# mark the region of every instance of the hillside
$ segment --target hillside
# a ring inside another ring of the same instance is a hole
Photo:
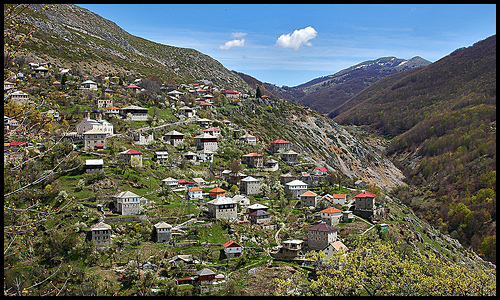
[[[404,192],[406,200],[425,219],[477,250],[484,249],[484,255],[494,260],[496,254],[487,250],[496,232],[496,216],[495,212],[496,186],[495,178],[496,172],[496,36],[492,36],[467,48],[459,49],[440,60],[426,67],[407,71],[384,78],[361,92],[329,115],[339,124],[354,124],[372,132],[393,138],[387,152],[403,170],[411,185],[419,188],[421,194]]]
[[[107,20],[92,12],[72,4],[56,4],[53,9],[44,9],[41,5],[32,5],[23,13],[22,17],[28,24],[36,29],[31,40],[25,45],[32,59],[52,62],[60,66],[82,72],[86,74],[109,73],[128,75],[132,74],[138,77],[148,77],[153,75],[164,81],[186,82],[207,81],[224,88],[251,92],[254,90],[237,76],[230,72],[219,62],[208,56],[194,49],[183,48],[159,44],[130,34],[111,21]]]

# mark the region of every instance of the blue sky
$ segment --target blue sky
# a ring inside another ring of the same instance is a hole
[[[469,5],[465,4],[450,5],[384,4],[364,4],[356,5],[320,4],[316,5],[296,4],[203,4],[76,4],[112,21],[131,34],[156,42],[168,45],[195,49],[216,59],[229,69],[248,74],[264,82],[290,86],[299,85],[317,77],[329,75],[364,61],[387,56],[409,59],[415,56],[420,56],[432,62],[437,61],[460,47],[467,47],[496,33],[496,4]]]

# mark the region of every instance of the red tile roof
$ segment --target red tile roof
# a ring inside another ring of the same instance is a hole
[[[241,247],[241,245],[240,245],[234,241],[232,240],[230,240],[224,244],[223,245],[224,248],[233,247]]]
[[[132,149],[127,150],[129,151],[122,153],[125,154],[142,154],[142,152]]]
[[[315,168],[322,172],[327,172],[327,171],[326,167],[317,167]]]
[[[364,191],[363,192],[355,196],[354,198],[364,198],[368,197],[372,198],[376,197],[376,195],[370,192]]]
[[[193,188],[189,188],[188,191],[202,191],[200,188],[196,187],[191,187]]]
[[[300,197],[305,196],[313,196],[313,197],[317,196],[317,194],[313,192],[309,191],[307,191],[299,196],[302,196]]]
[[[280,144],[289,143],[291,143],[282,139],[278,139],[270,143],[272,144],[276,143]]]
[[[334,194],[332,197],[335,199],[344,199],[346,198],[346,194]]]
[[[210,192],[208,193],[223,193],[227,191],[219,187],[217,187],[208,191]]]
[[[343,212],[335,208],[331,207],[328,208],[321,211],[323,213],[340,213]]]

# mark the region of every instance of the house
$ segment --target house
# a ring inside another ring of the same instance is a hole
[[[11,89],[14,89],[15,85],[14,83],[8,81],[4,81],[4,93]]]
[[[210,190],[209,191],[209,197],[210,199],[214,199],[221,196],[225,196],[226,190],[223,189],[219,187],[217,187]]]
[[[21,106],[27,104],[33,103],[33,101],[29,99],[29,94],[26,93],[22,91],[16,91],[14,92],[9,94],[8,97],[10,99],[15,103]]]
[[[334,204],[344,204],[346,201],[346,194],[335,194],[331,196],[332,199]]]
[[[195,184],[193,183],[195,182],[191,182],[186,179],[179,179],[178,182],[179,185],[187,186]]]
[[[250,219],[251,224],[266,224],[270,222],[270,220],[271,214],[264,210],[257,210],[248,214],[248,218]]]
[[[204,149],[199,153],[197,155],[198,160],[201,162],[213,162],[214,152],[209,150]]]
[[[199,261],[194,259],[192,255],[176,255],[169,260],[169,263],[174,267],[178,267],[195,268],[195,265],[200,262]]]
[[[362,180],[357,180],[355,183],[355,187],[359,189],[365,189],[368,185],[368,183]]]
[[[191,200],[199,199],[203,200],[202,190],[200,188],[196,187],[191,187],[187,189],[186,195],[186,199]]]
[[[295,176],[294,176],[290,173],[286,173],[288,174],[284,174],[280,175],[280,181],[281,185],[287,186],[286,185],[286,184],[294,180],[295,180]]]
[[[234,99],[238,98],[239,94],[239,92],[232,90],[225,90],[221,92],[223,93],[221,94],[223,94],[227,97],[233,99]]]
[[[250,199],[244,195],[234,195],[232,199],[238,203],[239,203],[240,207],[243,208],[247,208],[250,204]]]
[[[240,180],[240,193],[247,195],[253,195],[260,194],[261,192],[260,184],[260,180],[255,178],[251,176],[248,176]]]
[[[169,187],[172,188],[176,188],[178,185],[178,180],[170,177],[166,178],[161,181],[162,183],[162,187],[165,188]]]
[[[91,240],[98,246],[107,246],[111,245],[111,226],[103,222],[99,222],[98,224],[91,226]]]
[[[341,222],[346,223],[350,223],[354,221],[354,216],[352,211],[343,211],[342,213],[342,217]]]
[[[293,161],[297,161],[298,159],[298,153],[290,149],[286,151],[281,154],[281,159],[284,161],[290,162]]]
[[[229,240],[229,241],[223,244],[224,249],[223,250],[226,257],[227,258],[232,258],[240,256],[242,253],[243,247],[234,241],[233,240]]]
[[[250,153],[242,156],[242,158],[241,162],[249,167],[258,168],[263,167],[263,164],[264,158],[262,154],[254,153]]]
[[[140,199],[141,197],[132,192],[128,191],[124,191],[114,196],[113,200],[115,211],[123,215],[135,215],[140,214],[141,209],[140,208]]]
[[[239,141],[243,143],[246,143],[250,145],[256,145],[257,141],[256,137],[252,135],[247,133],[248,134],[242,135],[244,136],[239,137]]]
[[[153,237],[153,241],[161,243],[171,241],[172,237],[171,231],[172,227],[171,225],[165,222],[162,221],[155,224],[154,223],[152,235]]]
[[[93,117],[96,119],[92,119],[89,111],[85,110],[83,113],[83,118],[81,122],[77,124],[76,128],[77,135],[81,135],[85,132],[93,129],[97,129],[106,133],[106,136],[112,136],[114,128],[112,124],[106,120],[102,119],[102,116],[99,110],[95,110],[93,113]]]
[[[221,130],[218,128],[210,127],[212,128],[209,128],[202,130],[202,133],[205,133],[216,137],[220,135],[221,134]]]
[[[308,229],[308,247],[313,250],[322,250],[327,247],[329,243],[334,242],[337,238],[337,228],[324,223],[321,223],[309,228]]]
[[[290,149],[290,142],[286,141],[282,139],[277,139],[279,140],[272,141],[270,144],[270,149],[272,153],[284,152]]]
[[[217,198],[208,202],[207,203],[208,213],[210,217],[217,219],[236,219],[237,215],[237,203],[232,199],[225,196],[221,196]]]
[[[354,197],[355,201],[355,209],[358,210],[373,210],[375,207],[375,197],[376,195],[370,192],[364,191],[363,192],[359,194]]]
[[[326,260],[327,260],[331,258],[334,254],[334,253],[340,251],[347,252],[350,250],[340,241],[335,241],[330,243],[321,251],[327,256],[323,258]]]
[[[196,150],[204,150],[217,151],[217,137],[215,137],[209,134],[204,133],[195,137],[194,138],[195,142]]]
[[[132,164],[132,161],[134,161],[138,162],[138,166],[142,167],[142,152],[133,149],[129,149],[127,150],[119,153],[119,154],[123,160],[125,160],[127,163]]]
[[[102,172],[103,170],[103,159],[87,159],[85,163],[85,172],[87,173]]]
[[[273,247],[270,254],[273,258],[288,259],[294,259],[304,255],[303,251],[305,242],[303,240],[295,239],[292,239],[281,242],[283,243],[279,246]]]
[[[148,145],[154,142],[154,135],[152,131],[151,134],[145,133],[138,131],[140,132],[133,132],[132,135],[135,142],[134,143],[134,144],[141,145]]]
[[[46,77],[48,73],[49,69],[45,68],[47,67],[39,66],[41,67],[38,67],[34,69],[35,75],[37,77]]]
[[[182,154],[182,157],[188,161],[192,162],[196,162],[197,158],[197,154],[191,151],[189,151],[187,152]]]
[[[182,115],[183,115],[188,118],[193,117],[195,114],[194,110],[191,108],[187,106],[184,106],[179,109],[179,114]]]
[[[211,270],[207,268],[205,268],[197,272],[196,273],[197,277],[195,279],[195,283],[201,285],[212,285],[215,279],[216,273]]]
[[[96,102],[97,108],[108,108],[113,106],[113,100],[111,99],[97,99]]]
[[[384,223],[381,223],[380,226],[380,230],[383,232],[388,230],[388,224]]]
[[[167,151],[156,151],[154,154],[153,161],[154,161],[160,165],[163,166],[167,165],[168,161],[168,159],[169,155]]]
[[[91,80],[86,80],[80,84],[80,89],[93,90],[97,90],[98,88],[97,83]]]
[[[255,203],[247,207],[247,211],[248,213],[252,213],[258,210],[261,210],[266,211],[270,208],[266,206],[259,203]]]
[[[325,209],[320,212],[322,221],[331,226],[334,226],[340,223],[342,219],[342,211],[332,207],[330,207]]]
[[[164,135],[164,141],[174,146],[176,146],[184,141],[184,134],[174,130],[172,130]]]
[[[125,89],[134,91],[135,92],[139,90],[140,88],[134,84],[131,84],[127,86],[126,85]]]
[[[200,107],[205,110],[209,110],[213,109],[213,107],[212,103],[208,102],[204,102],[200,104]]]
[[[262,171],[264,171],[273,172],[278,170],[279,169],[279,165],[278,161],[277,161],[273,159],[270,159],[266,161],[264,166],[267,168]]]
[[[192,178],[193,183],[194,181],[195,186],[199,187],[204,186],[207,182],[202,178],[198,178],[194,177],[196,178]]]
[[[227,126],[230,126],[231,125],[231,121],[230,121],[226,119],[222,120],[222,122],[223,123]]]
[[[201,118],[196,121],[197,125],[202,126],[200,127],[205,127],[205,128],[209,126],[211,121],[211,120],[205,118]]]
[[[148,117],[147,112],[148,114],[148,109],[133,105],[127,107],[119,109],[119,115],[124,119],[130,120],[133,121],[147,121]]]
[[[300,195],[301,205],[303,207],[311,207],[309,206],[315,207],[316,205],[317,194],[311,191],[306,191],[306,192]]]
[[[300,199],[300,195],[301,195],[307,191],[307,184],[302,181],[298,180],[293,180],[293,181],[286,183],[285,186],[286,194],[290,196],[291,198],[296,199]]]
[[[107,108],[105,114],[109,117],[118,117],[119,115],[119,108],[114,106],[112,106]]]
[[[315,168],[311,174],[316,175],[322,176],[326,176],[328,172],[329,171],[325,168],[327,167],[315,167]]]
[[[92,129],[90,130],[83,133],[84,150],[102,149],[106,149],[107,145],[107,134],[104,132],[98,129]]]

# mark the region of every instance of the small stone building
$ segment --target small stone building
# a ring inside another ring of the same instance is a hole
[[[165,222],[161,221],[161,222],[156,223],[153,228],[153,232],[152,233],[154,242],[159,242],[161,243],[171,241],[172,237],[171,231],[172,227],[171,225]]]
[[[217,219],[237,219],[237,202],[225,196],[221,196],[217,198],[208,202],[207,203],[208,212],[211,217]]]
[[[329,243],[334,242],[337,238],[337,228],[324,223],[319,224],[312,227],[308,228],[308,247],[313,250],[322,250],[327,247]]]
[[[91,240],[98,246],[107,246],[111,245],[111,226],[105,223],[101,222],[97,224],[92,226],[91,227]]]

